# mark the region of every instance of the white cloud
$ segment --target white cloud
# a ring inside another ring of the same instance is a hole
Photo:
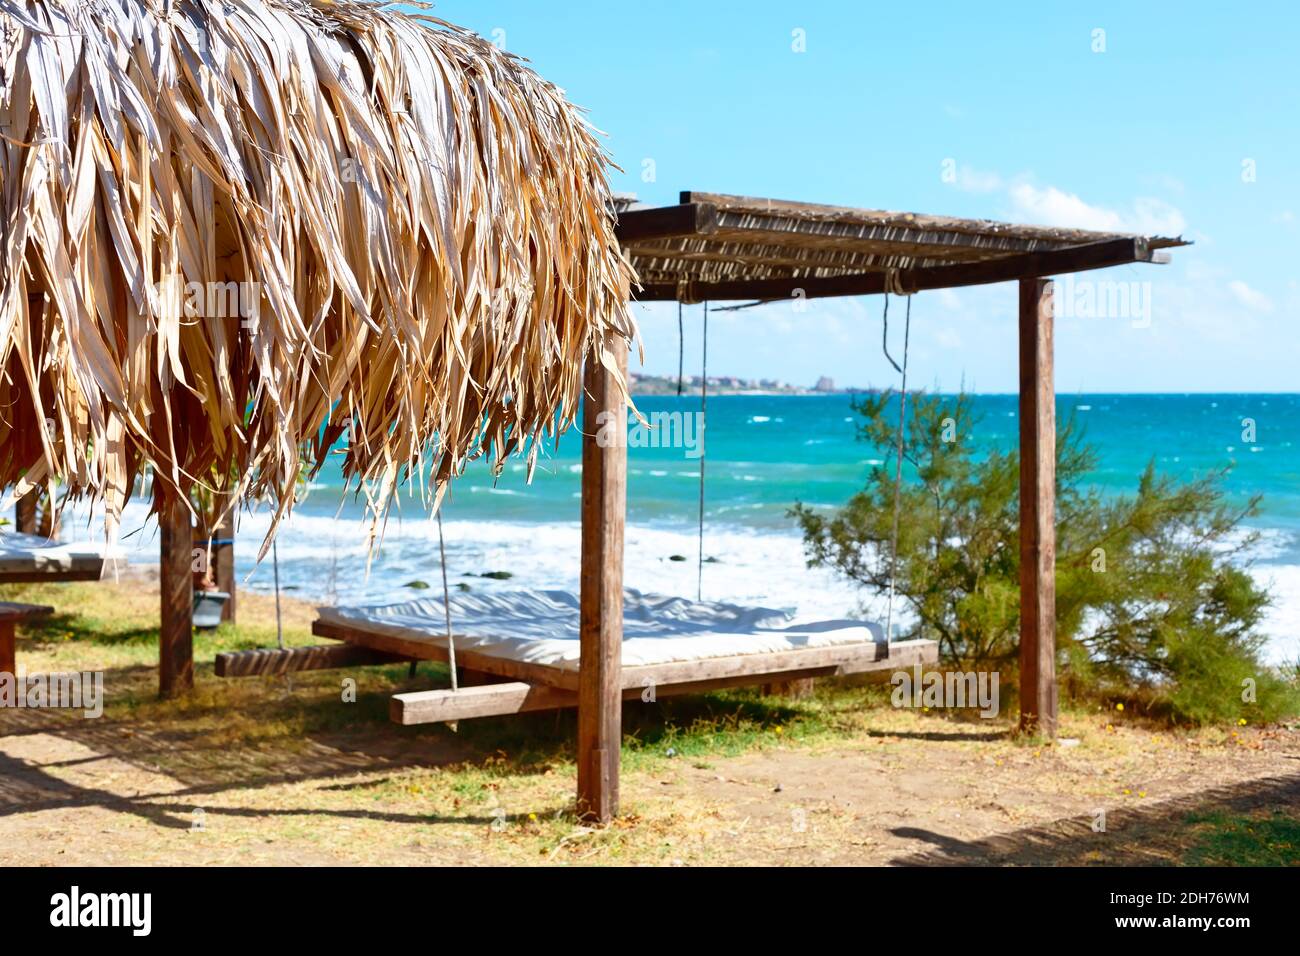
[[[1009,193],[1018,218],[1027,219],[1035,224],[1106,231],[1120,231],[1121,219],[1117,212],[1089,205],[1076,195],[1051,187],[1041,188],[1022,182],[1013,186]]]
[[[1186,230],[1186,220],[1177,208],[1160,199],[1151,197],[1140,197],[1135,202],[1132,217],[1126,220],[1127,228],[1144,235],[1180,235]]]
[[[956,180],[954,184],[957,188],[965,192],[978,193],[989,193],[999,191],[1003,188],[1003,179],[995,173],[981,171],[969,166],[962,166],[958,169]]]
[[[1089,204],[1076,194],[1069,193],[1052,186],[1041,188],[1022,181],[1011,186],[1009,193],[1017,218],[1043,225],[1115,232],[1134,232],[1147,235],[1159,234],[1176,235],[1185,231],[1186,223],[1180,211],[1165,201],[1152,197],[1141,197],[1134,202],[1132,210],[1125,212]]]
[[[1233,280],[1228,283],[1228,287],[1237,301],[1247,308],[1257,312],[1266,313],[1272,312],[1274,307],[1272,300],[1265,294],[1251,287],[1241,280]]]

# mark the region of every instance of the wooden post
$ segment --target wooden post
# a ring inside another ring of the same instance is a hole
[[[578,779],[577,812],[584,821],[608,822],[618,813],[618,784],[621,740],[621,648],[623,624],[623,572],[626,495],[626,408],[613,374],[601,364],[596,353],[588,356],[584,377],[581,563],[580,600],[580,656],[578,702]],[[626,378],[627,350],[622,342],[613,345],[617,365]]]
[[[15,508],[15,530],[20,533],[35,534],[37,529],[37,507],[39,496],[39,490],[33,490],[17,500]]]
[[[155,481],[159,498],[160,556],[160,696],[167,698],[179,696],[193,689],[193,535],[190,512],[183,498],[156,476]]]
[[[28,619],[48,616],[54,612],[53,607],[7,602],[0,602],[0,673],[6,673],[17,676],[16,657],[16,639],[15,628],[17,623]]]
[[[15,531],[21,533],[35,535],[37,531],[37,520],[38,506],[41,495],[39,487],[31,490],[16,502],[15,511]],[[41,321],[45,306],[45,298],[43,292],[29,292],[27,296],[27,307],[32,321],[37,322]]]
[[[1020,280],[1019,301],[1020,531],[1020,730],[1053,739],[1057,729],[1057,689],[1055,675],[1055,542],[1054,524],[1056,444],[1053,356],[1053,287],[1050,280],[1036,278]]]
[[[17,674],[16,663],[16,646],[15,621],[7,618],[0,618],[0,673]]]
[[[214,530],[211,559],[214,565],[214,578],[217,589],[230,595],[221,610],[221,622],[236,623],[236,583],[234,553],[235,521],[233,511],[226,513]]]

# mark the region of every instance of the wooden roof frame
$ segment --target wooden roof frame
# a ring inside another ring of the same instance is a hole
[[[1164,248],[1187,244],[1180,238],[1133,236],[683,192],[678,206],[620,210],[616,233],[636,268],[647,258],[660,275],[642,283],[639,300],[758,300],[917,291],[1011,281],[1018,283],[1020,646],[1020,729],[1024,734],[1055,738],[1057,727],[1055,560],[1055,426],[1053,284],[1048,276],[1141,262],[1168,262]],[[594,354],[587,359],[583,429],[580,661],[577,685],[578,727],[578,813],[586,819],[607,822],[618,812],[623,684],[621,669],[623,566],[627,455],[626,442],[598,442],[599,422],[613,419],[615,435],[626,434],[626,404],[615,378],[626,375],[627,354],[619,354],[611,370]],[[847,268],[843,247],[856,245],[859,268]],[[441,713],[442,697],[427,702],[433,713]]]
[[[677,206],[620,209],[616,234],[643,279],[637,301],[774,301],[794,297],[808,298],[914,292],[1004,282],[1139,263],[1166,263],[1170,258],[1162,249],[1188,244],[1179,237],[1155,237],[839,207],[709,193],[683,192]]]

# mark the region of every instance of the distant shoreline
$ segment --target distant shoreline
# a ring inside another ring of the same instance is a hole
[[[708,393],[715,395],[739,395],[760,397],[831,395],[836,394],[849,395],[868,390],[859,388],[837,388],[831,379],[824,377],[812,388],[766,379],[756,380],[724,375],[708,377]],[[668,396],[694,394],[700,391],[703,383],[700,376],[685,376],[679,381],[677,377],[646,375],[633,372],[629,376],[631,391],[635,396]]]
[[[708,387],[709,396],[790,397],[848,396],[882,392],[894,386],[838,387],[829,391],[797,386],[789,386],[783,389],[737,388],[715,383],[711,375]],[[1181,391],[1144,391],[1122,392],[1095,391],[1056,391],[1057,399],[1072,397],[1151,397],[1155,396],[1238,397],[1252,396],[1271,397],[1289,397],[1300,395],[1300,390],[1288,392],[1268,391],[1208,391],[1185,390]],[[631,394],[635,397],[672,397],[678,395],[676,380],[668,387],[647,383],[646,378],[634,379],[631,383]],[[1015,391],[966,391],[972,397],[1017,397]],[[700,383],[697,376],[694,381],[687,379],[681,393],[683,397],[700,394]],[[909,392],[924,391],[932,395],[958,395],[957,391],[918,389],[909,388]]]

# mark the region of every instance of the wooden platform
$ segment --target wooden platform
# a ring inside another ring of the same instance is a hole
[[[755,654],[690,662],[680,667],[694,667],[707,676],[659,683],[643,678],[645,684],[624,683],[623,700],[658,698],[750,685],[908,668],[916,664],[934,664],[938,658],[938,644],[932,641],[909,641],[892,643],[889,655],[880,654],[875,645],[845,645],[838,648],[820,648],[788,653],[802,655],[815,651],[845,651],[838,662],[824,660],[814,666],[810,657],[801,662],[812,666],[783,670],[791,663],[785,654]],[[516,681],[457,689],[441,689],[393,695],[390,702],[390,717],[394,722],[405,725],[444,722],[470,718],[576,707],[579,699],[575,690]],[[656,668],[630,668],[622,673],[649,673]],[[873,649],[871,654],[862,652],[865,646]]]
[[[97,567],[82,567],[71,569],[58,568],[47,570],[0,570],[0,584],[35,583],[56,583],[98,581],[103,578],[104,561],[100,561]]]
[[[633,699],[643,695],[668,696],[733,687],[908,668],[918,664],[932,664],[938,661],[938,645],[934,641],[916,640],[885,644],[872,642],[728,656],[650,665],[627,666],[620,669],[623,699]],[[456,690],[436,690],[394,695],[390,712],[393,721],[404,724],[437,722],[578,706],[578,668],[526,663],[458,648],[458,666],[492,676],[499,682]],[[344,641],[350,648],[410,659],[448,662],[448,651],[433,637],[402,636],[317,620],[313,626],[313,634]]]

